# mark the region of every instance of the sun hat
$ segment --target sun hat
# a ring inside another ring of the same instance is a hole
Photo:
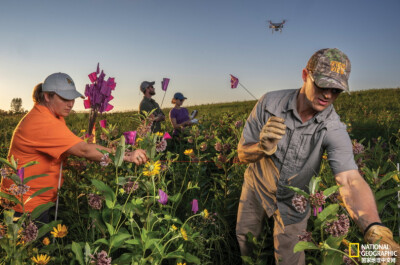
[[[343,52],[336,48],[325,48],[327,49],[322,49],[314,53],[309,60],[307,64],[307,70],[311,71],[311,74],[317,86],[327,88],[335,88],[343,90],[349,92],[348,81],[351,69],[351,65],[350,61],[347,56]]]
[[[182,99],[187,99],[182,93],[178,92],[176,93],[175,93],[173,98],[175,99],[184,100]]]
[[[77,98],[79,97],[84,98],[84,96],[76,90],[75,84],[70,76],[64,73],[56,73],[49,75],[45,80],[42,86],[42,91],[45,92],[54,92],[61,97],[68,100],[72,100]]]
[[[153,82],[147,81],[143,81],[140,86],[140,90],[143,92],[145,92],[145,90],[149,87],[154,85],[155,84],[154,80]]]

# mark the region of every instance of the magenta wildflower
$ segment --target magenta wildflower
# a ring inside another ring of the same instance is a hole
[[[21,181],[21,185],[23,183],[24,179],[24,169],[26,168],[22,167],[21,168],[17,170],[17,174],[19,177]]]
[[[99,122],[101,127],[104,128],[106,128],[107,123],[106,120],[100,120]]]
[[[135,131],[126,131],[128,132],[124,132],[123,134],[125,137],[125,143],[127,144],[134,145],[136,140],[136,136],[137,132]]]
[[[193,199],[191,203],[192,207],[192,211],[195,215],[198,211],[198,201],[197,199]]]
[[[168,196],[163,190],[159,189],[159,195],[160,199],[157,201],[164,205],[166,205],[168,201]]]
[[[165,132],[164,137],[163,135],[163,139],[167,140],[168,139],[172,139],[172,138],[168,132]]]

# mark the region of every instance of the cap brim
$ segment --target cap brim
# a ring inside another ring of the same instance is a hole
[[[85,98],[82,94],[75,90],[71,91],[55,91],[56,94],[65,99],[70,100],[77,99],[75,98],[81,97],[83,99]]]
[[[329,88],[333,88],[340,89],[344,91],[349,91],[348,82],[342,81],[340,81],[334,78],[328,76],[318,75],[319,76],[314,76],[314,80],[316,84],[320,87]]]

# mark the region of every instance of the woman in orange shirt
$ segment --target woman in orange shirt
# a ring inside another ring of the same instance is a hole
[[[98,150],[104,150],[111,153],[111,149],[95,144],[88,144],[69,130],[63,117],[67,117],[72,109],[76,98],[83,97],[76,89],[71,77],[63,73],[56,73],[47,77],[44,82],[39,84],[34,88],[33,95],[34,107],[22,119],[14,131],[8,155],[9,160],[12,155],[18,163],[19,167],[31,161],[37,161],[39,163],[24,169],[24,173],[25,177],[42,174],[46,174],[47,176],[34,179],[29,182],[29,189],[23,196],[24,201],[37,191],[46,187],[53,187],[53,189],[41,194],[26,202],[23,209],[27,212],[30,212],[38,206],[50,202],[56,201],[60,175],[61,163],[68,155],[75,155],[79,157],[83,157],[93,161],[102,161],[109,159]],[[131,162],[140,165],[147,162],[146,152],[140,149],[132,152],[125,153],[124,161]],[[9,189],[13,182],[10,178],[3,177],[1,184],[1,191],[9,193]],[[18,205],[14,207],[17,216],[23,211],[21,206]],[[45,222],[49,222],[47,211],[40,219]]]

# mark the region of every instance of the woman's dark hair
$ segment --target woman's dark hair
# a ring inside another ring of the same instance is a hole
[[[44,93],[48,93],[50,97],[53,97],[55,93],[53,92],[43,92],[42,89],[42,84],[44,83],[40,83],[34,87],[32,95],[33,102],[37,104],[43,104],[45,101],[44,97]]]

